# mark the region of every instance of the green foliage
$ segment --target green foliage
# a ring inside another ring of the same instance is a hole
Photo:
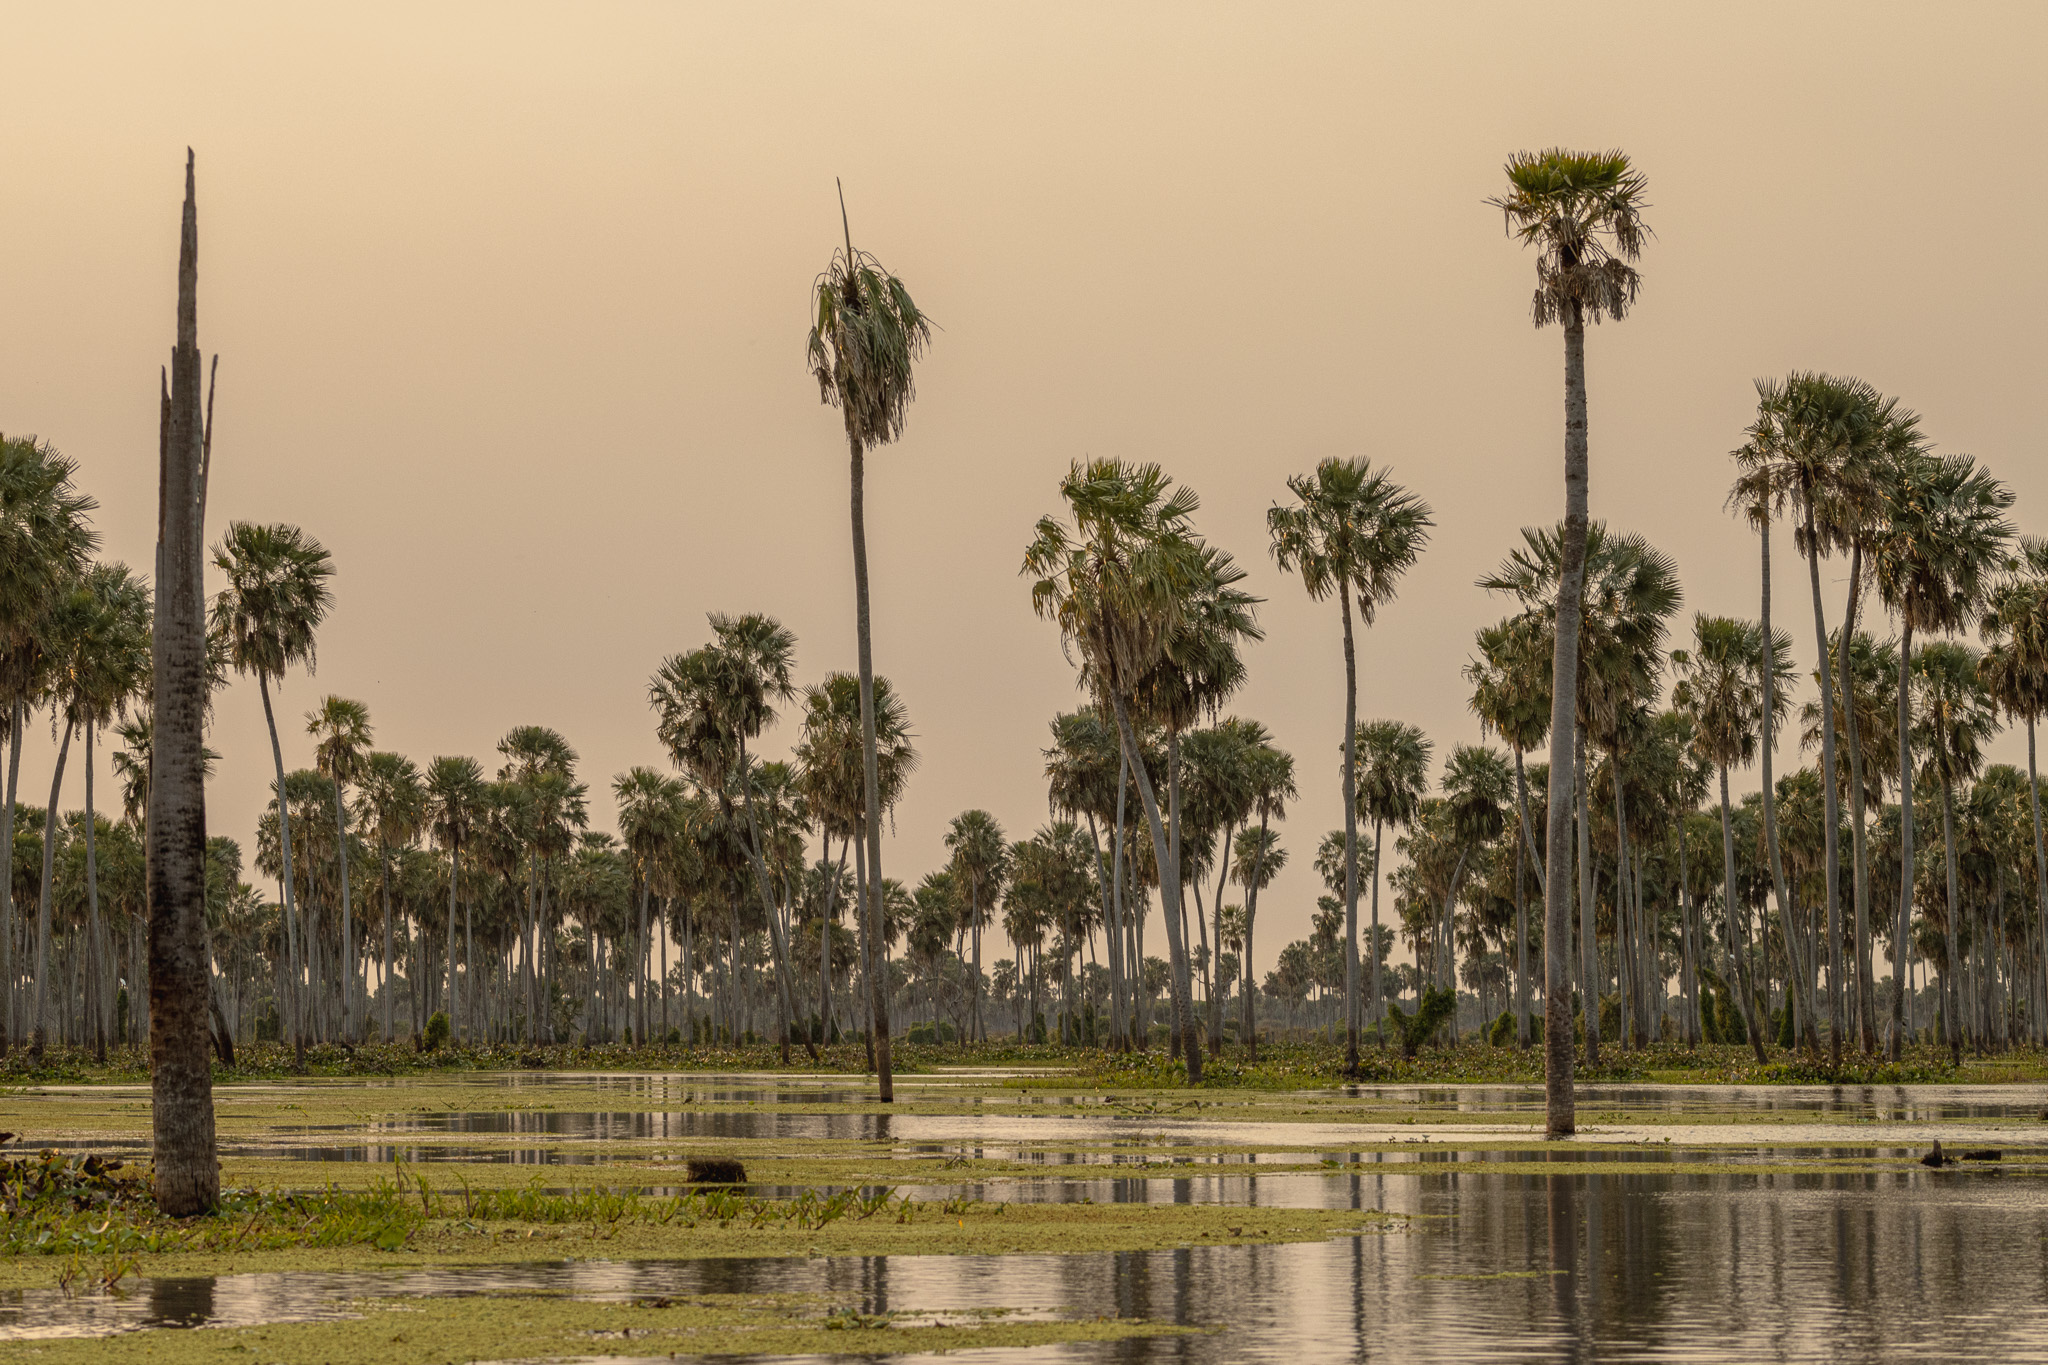
[[[423,1048],[429,1052],[437,1051],[448,1042],[451,1030],[448,1018],[444,1011],[436,1011],[428,1020],[423,1037]]]
[[[1488,1043],[1495,1047],[1506,1047],[1513,1046],[1517,1039],[1516,1021],[1513,1012],[1504,1010],[1490,1026],[1486,1034]]]
[[[1442,1025],[1454,1016],[1457,1002],[1455,992],[1449,988],[1432,986],[1425,988],[1416,1012],[1411,1015],[1402,1011],[1398,1005],[1389,1005],[1389,1017],[1400,1039],[1404,1058],[1412,1060],[1421,1044],[1433,1036]]]

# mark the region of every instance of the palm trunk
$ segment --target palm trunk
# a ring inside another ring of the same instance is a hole
[[[197,229],[193,166],[189,151],[181,236],[177,337],[171,388],[161,407],[160,508],[153,646],[154,708],[147,857],[153,1164],[159,1210],[176,1218],[209,1211],[219,1191],[207,1016],[211,992],[205,921],[205,819],[202,740],[207,683],[203,578],[204,521],[211,426],[200,407],[200,356],[196,342]]]
[[[446,939],[447,975],[447,1008],[451,1043],[459,1042],[461,1023],[460,1003],[457,991],[456,947],[457,943],[456,920],[460,864],[460,839],[451,840],[451,871],[450,894]],[[390,988],[390,971],[387,963],[382,990],[388,992]],[[388,1042],[390,1031],[388,1016],[385,1031]],[[388,925],[389,913],[387,908],[386,917]]]
[[[1381,966],[1379,894],[1381,879],[1381,858],[1384,822],[1376,818],[1374,824],[1374,852],[1370,910],[1371,930],[1369,986],[1372,1016],[1379,1049],[1384,1052],[1387,1046],[1385,1004]]]
[[[354,1000],[355,960],[350,889],[347,867],[347,825],[343,779],[338,767],[334,775],[338,862],[342,911],[339,955],[341,968],[342,1008],[341,1036],[346,1041],[353,1042],[357,1038]]]
[[[1946,959],[1942,974],[1943,1027],[1953,1063],[1960,1064],[1962,1020],[1962,1003],[1960,979],[1961,957],[1960,951],[1959,920],[1961,913],[1953,822],[1953,784],[1944,774],[1942,783],[1943,835],[1947,893],[1945,924]]]
[[[1864,1054],[1874,1055],[1877,1045],[1872,939],[1870,922],[1868,845],[1865,816],[1864,768],[1855,694],[1855,677],[1852,660],[1859,611],[1862,574],[1862,546],[1860,541],[1852,546],[1849,593],[1841,635],[1842,716],[1849,757],[1852,848],[1852,890],[1855,924],[1855,1017]]]
[[[1122,695],[1113,695],[1112,701],[1124,753],[1136,781],[1141,803],[1152,835],[1170,952],[1178,966],[1173,975],[1174,1032],[1185,1042],[1188,1022],[1181,985],[1187,959],[1180,930],[1180,891],[1177,868],[1171,866],[1170,844],[1154,791]],[[1200,1048],[1184,1048],[1189,1083],[1200,1083],[1202,1064]]]
[[[778,1029],[781,1061],[786,1067],[790,1060],[790,1023],[793,1007],[789,976],[789,949],[783,933],[781,914],[765,861],[757,816],[750,789],[746,794],[746,811],[751,842],[749,850],[770,932],[770,940],[781,1006],[781,1021]],[[745,781],[748,771],[745,746],[743,739],[740,746],[741,772]]]
[[[1243,1020],[1243,1040],[1248,1060],[1255,1063],[1257,1059],[1256,995],[1253,966],[1253,943],[1258,893],[1263,881],[1263,862],[1267,844],[1268,816],[1262,811],[1254,863],[1247,886],[1242,972],[1243,990],[1242,1010]]]
[[[882,914],[881,824],[871,638],[871,607],[864,525],[864,453],[861,441],[849,432],[851,459],[851,517],[856,596],[857,647],[863,751],[863,781],[867,878],[873,892],[866,898],[871,913]],[[880,1102],[893,1102],[893,1080],[885,990],[877,989],[874,1016],[874,1046]],[[877,964],[882,955],[877,934]]]
[[[1209,1049],[1212,1057],[1221,1057],[1223,1034],[1223,1011],[1222,996],[1216,989],[1222,949],[1222,908],[1231,863],[1232,843],[1235,827],[1231,826],[1224,831],[1218,860],[1220,869],[1211,910],[1214,928],[1210,938],[1210,955],[1207,970],[1210,1017]]]
[[[43,1056],[50,1024],[50,992],[46,989],[49,978],[52,937],[52,903],[55,853],[61,788],[74,726],[68,719],[64,725],[53,774],[50,800],[46,811],[37,930],[35,985],[33,1008],[32,1054],[39,1059]],[[60,697],[55,704],[61,707],[64,700]]]
[[[382,904],[382,950],[381,959],[382,1032],[385,1043],[393,1042],[394,970],[394,928],[389,879],[389,848],[380,841],[380,897]],[[451,873],[451,946],[454,891],[454,881]]]
[[[1358,1031],[1359,1023],[1357,903],[1356,718],[1356,665],[1349,578],[1339,573],[1346,679],[1342,793],[1344,809],[1345,852],[1345,964],[1346,1076],[1357,1077],[1359,1066]]]
[[[16,979],[14,948],[16,936],[15,908],[12,892],[11,858],[13,850],[22,736],[28,709],[18,695],[9,702],[8,759],[4,805],[0,805],[0,850],[5,850],[9,863],[8,875],[0,876],[0,1056],[9,1050],[15,1037]]]
[[[1775,709],[1774,638],[1770,623],[1771,592],[1770,525],[1766,518],[1758,522],[1761,549],[1762,715],[1762,733],[1760,746],[1762,802],[1767,853],[1779,919],[1787,949],[1788,982],[1793,983],[1788,990],[1787,1009],[1795,1008],[1791,994],[1798,993],[1800,1006],[1810,1028],[1812,1013],[1800,953],[1791,917],[1791,901],[1780,852],[1776,817],[1773,769],[1775,742]],[[1815,1052],[1818,1047],[1816,1035],[1811,1042]]]
[[[1768,1055],[1754,1007],[1753,994],[1749,981],[1747,954],[1741,937],[1736,907],[1737,887],[1727,768],[1724,764],[1720,769],[1721,816],[1724,850],[1724,885],[1723,894],[1726,936],[1730,971],[1727,979],[1738,998],[1737,1003],[1759,1065],[1768,1063]]]
[[[1588,453],[1583,312],[1573,301],[1565,319],[1565,512],[1555,624],[1551,737],[1545,864],[1548,869],[1569,865],[1571,831],[1573,748],[1580,624],[1588,521]],[[1572,1033],[1570,1013],[1570,889],[1567,877],[1549,879],[1546,888],[1546,1135],[1553,1138],[1569,1137],[1575,1130]]]
[[[1600,1010],[1605,978],[1599,954],[1590,831],[1590,771],[1585,734],[1582,729],[1577,732],[1576,756],[1577,864],[1578,878],[1582,1008],[1588,1067],[1599,1067],[1599,1049],[1601,1041]]]
[[[1906,1002],[1911,978],[1910,928],[1915,860],[1913,803],[1914,785],[1911,749],[1910,704],[1910,667],[1913,624],[1911,617],[1902,615],[1897,694],[1900,792],[1901,888],[1894,934],[1894,983],[1892,1019],[1893,1027],[1888,1052],[1891,1061],[1900,1061],[1907,1023]],[[2044,915],[2048,915],[2048,901],[2044,901]]]
[[[1828,1008],[1831,1067],[1839,1070],[1844,1022],[1842,987],[1842,930],[1839,897],[1839,794],[1836,775],[1834,694],[1830,643],[1825,624],[1818,569],[1819,548],[1815,535],[1813,492],[1809,482],[1803,488],[1810,584],[1819,661],[1821,704],[1822,785],[1824,806],[1825,924],[1828,941]]]
[[[2034,989],[2041,989],[2044,964],[2048,964],[2048,847],[2044,847],[2043,828],[2039,797],[2039,780],[2036,768],[2035,716],[2028,712],[2026,719],[2028,754],[2028,787],[2037,877],[2037,903],[2039,937],[2036,944],[2037,961],[2032,976]],[[2037,1007],[2033,1020],[2036,1041],[2041,1041],[2048,1026]]]
[[[106,1058],[106,1023],[104,1015],[102,924],[97,885],[97,873],[93,757],[96,722],[88,715],[84,730],[84,775],[86,870],[89,921],[88,928],[92,988],[89,1029],[96,1060],[104,1065]]]

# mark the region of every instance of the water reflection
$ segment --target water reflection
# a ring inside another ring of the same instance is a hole
[[[143,1283],[124,1300],[29,1291],[0,1296],[0,1337],[105,1331],[148,1323],[229,1323],[335,1314],[351,1299],[382,1295],[532,1291],[616,1301],[661,1294],[798,1292],[827,1295],[871,1313],[1009,1308],[1087,1318],[1105,1314],[1228,1328],[1218,1335],[1066,1347],[1069,1359],[1132,1361],[1353,1360],[2048,1360],[2048,1193],[2033,1179],[1922,1171],[1853,1175],[1684,1175],[1652,1170],[1587,1173],[1416,1173],[1412,1170],[1234,1183],[1236,1190],[1205,1189],[1201,1180],[1087,1182],[1108,1199],[1193,1201],[1226,1195],[1251,1207],[1296,1200],[1417,1215],[1390,1230],[1321,1243],[1062,1256],[757,1258],[655,1263],[584,1262],[343,1275],[276,1274]]]

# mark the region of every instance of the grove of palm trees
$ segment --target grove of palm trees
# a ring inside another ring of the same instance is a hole
[[[371,376],[419,366],[410,331],[488,318],[492,342],[446,347],[432,382],[459,389],[528,322],[530,411],[470,412],[486,459],[452,444],[400,483],[362,464],[297,459],[268,393],[275,357],[237,354],[250,316],[286,306],[240,273],[278,250],[216,161],[249,154],[186,149],[153,501],[131,472],[70,430],[0,421],[0,1359],[2030,1359],[2048,1340],[2048,841],[2037,724],[2048,714],[2048,535],[2030,534],[2031,452],[1985,428],[1942,387],[1941,343],[1841,344],[1823,325],[1740,348],[1688,341],[1688,316],[1764,304],[1708,297],[1699,201],[1729,192],[1664,138],[1510,143],[1470,166],[1417,162],[1391,198],[1455,178],[1490,256],[1417,209],[1411,258],[1362,253],[1378,318],[1335,286],[1297,316],[1340,315],[1352,351],[1326,360],[1332,413],[1303,420],[1284,337],[1249,327],[1313,240],[1241,188],[1159,214],[1131,275],[1172,267],[1205,304],[1150,333],[1166,369],[1230,332],[1238,372],[1179,375],[1181,412],[1100,418],[1134,312],[1071,268],[1088,230],[1049,216],[992,277],[945,233],[995,235],[988,219],[934,217],[893,165],[811,169],[800,253],[755,262],[704,254],[702,202],[664,223],[663,273],[604,285],[607,254],[632,256],[638,228],[563,186],[609,174],[601,154],[521,210],[544,222],[545,252],[382,267],[416,296],[413,316],[384,319],[411,360],[338,362],[313,411],[383,410]],[[659,488],[623,455],[600,398],[553,424],[555,391],[593,382],[609,332],[662,337],[640,379],[689,395],[756,340],[716,326],[708,299],[777,310],[782,390],[725,409],[668,408]],[[445,164],[348,259],[429,232],[437,194],[480,196],[496,171]],[[838,64],[829,109],[865,109],[861,74],[963,100],[948,62]],[[1510,441],[1476,463],[1452,450],[1490,390],[1540,391]],[[1390,392],[1403,349],[1473,354],[1457,400]],[[1647,437],[1644,389],[1680,354],[1713,422],[1691,411]],[[692,138],[768,136],[766,107],[729,96]],[[964,187],[1016,149],[979,142],[951,165]],[[1188,410],[1230,430],[1227,460],[1191,439]],[[1152,174],[1135,142],[1096,192]],[[1049,125],[1072,90],[1027,99]]]

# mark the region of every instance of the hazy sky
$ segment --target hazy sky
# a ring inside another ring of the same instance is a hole
[[[2021,527],[2048,530],[2041,363],[2045,10],[2029,5],[1061,5],[1009,5],[1,5],[10,62],[0,133],[0,430],[44,436],[79,461],[110,555],[146,569],[153,559],[158,370],[170,351],[183,149],[199,154],[201,346],[221,356],[209,539],[233,519],[298,522],[332,549],[340,573],[315,677],[291,676],[279,699],[289,765],[311,761],[299,717],[329,691],[367,702],[380,748],[482,757],[513,724],[554,725],[579,749],[596,825],[610,826],[614,774],[661,760],[645,690],[661,657],[705,642],[707,611],[768,611],[796,631],[804,681],[854,663],[844,437],[802,364],[808,288],[841,236],[833,177],[844,177],[855,240],[901,276],[940,325],[904,438],[868,466],[876,663],[908,702],[925,761],[900,809],[885,868],[910,882],[940,862],[945,821],[983,805],[1019,838],[1046,818],[1040,749],[1075,677],[1017,573],[1024,542],[1075,457],[1157,461],[1204,497],[1198,526],[1250,568],[1267,633],[1235,710],[1264,720],[1296,755],[1304,794],[1284,832],[1297,859],[1260,908],[1259,967],[1308,927],[1316,836],[1340,822],[1341,660],[1338,616],[1272,567],[1262,519],[1288,476],[1334,454],[1384,461],[1437,511],[1435,540],[1361,647],[1360,713],[1419,722],[1439,746],[1478,738],[1461,675],[1475,628],[1507,610],[1473,586],[1527,526],[1561,515],[1561,336],[1528,324],[1534,265],[1484,204],[1516,148],[1621,146],[1649,177],[1652,227],[1638,312],[1589,337],[1593,512],[1676,556],[1692,610],[1755,614],[1756,542],[1721,510],[1755,378],[1801,367],[1859,374],[1918,409],[1943,448],[1975,453],[2018,490]],[[211,827],[249,842],[271,772],[256,689],[239,683],[219,704]],[[1812,667],[1803,570],[1780,555],[1779,612]],[[47,800],[50,748],[39,726],[23,762],[22,799]],[[1841,611],[1841,567],[1826,567],[1831,622]]]

